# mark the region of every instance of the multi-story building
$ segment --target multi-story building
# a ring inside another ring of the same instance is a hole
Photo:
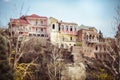
[[[20,18],[16,19],[10,19],[9,26],[9,30],[11,33],[11,35],[17,36],[15,35],[19,36],[17,35],[26,36],[33,36],[44,37],[48,37],[47,32],[47,25],[48,27],[47,23],[47,19],[48,21],[47,17],[41,16],[35,15],[37,14],[31,14],[33,15],[25,16],[21,16]]]
[[[82,27],[79,31],[78,29],[78,34],[77,43],[82,45],[78,45],[81,46],[82,50],[81,48],[82,51],[80,52],[84,53],[85,56],[94,57],[96,57],[94,55],[96,43],[97,45],[99,42],[99,33],[98,33],[96,28],[87,26],[86,25],[84,29],[84,25],[79,26]]]
[[[96,49],[95,53],[94,53],[96,58],[98,59],[105,60],[103,59],[108,60],[109,60],[108,54],[109,55],[115,55],[114,54],[114,52],[112,52],[112,54],[111,53],[112,48],[115,47],[114,42],[115,44],[115,39],[111,38],[104,38],[104,39],[101,43],[100,41],[98,45],[96,45]]]
[[[51,43],[52,43],[59,46],[60,47],[61,46],[65,48],[70,48],[70,47],[75,45],[76,44],[77,34],[77,29],[78,25],[75,23],[68,22],[58,21],[57,19],[50,17],[49,20],[49,31]]]
[[[30,15],[24,16],[19,17],[21,18],[15,19],[10,19],[9,26],[9,30],[12,36],[20,36],[31,37],[33,36],[38,37],[44,39],[50,39],[50,42],[54,45],[56,46],[65,48],[70,49],[72,50],[71,46],[72,47],[73,45],[73,55],[77,56],[80,54],[78,54],[79,52],[84,54],[84,56],[93,57],[97,56],[96,55],[96,53],[102,52],[105,53],[107,47],[106,40],[109,40],[107,39],[103,39],[102,33],[100,32],[98,33],[97,29],[94,27],[93,27],[82,25],[79,27],[78,28],[78,24],[70,22],[66,22],[60,21],[52,17],[51,17],[48,19],[47,17],[41,16],[34,14]],[[76,60],[78,59],[76,58],[75,58]]]

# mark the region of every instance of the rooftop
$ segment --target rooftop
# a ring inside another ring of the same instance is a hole
[[[18,19],[12,19],[10,20],[12,24],[13,23],[16,24],[16,23],[19,24],[29,24],[29,22],[25,19],[20,19],[22,18]]]
[[[74,25],[79,25],[76,23],[70,22],[66,22],[60,21],[58,22],[62,24]]]
[[[48,17],[36,15],[37,14],[31,14],[33,15],[26,16],[24,17],[31,18],[46,18]]]

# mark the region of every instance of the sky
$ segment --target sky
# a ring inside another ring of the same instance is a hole
[[[10,19],[11,18],[17,18],[22,15],[27,15],[36,14],[42,16],[53,17],[66,22],[74,22],[78,24],[79,25],[83,24],[84,25],[94,27],[99,31],[100,29],[103,33],[104,37],[113,37],[115,35],[114,24],[115,24],[114,21],[115,21],[114,16],[118,15],[116,13],[117,6],[120,5],[120,0],[0,0],[0,25],[5,26],[7,26]]]

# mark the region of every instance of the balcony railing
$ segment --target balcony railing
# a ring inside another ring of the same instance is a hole
[[[95,39],[87,39],[86,41],[90,42],[95,43],[99,42],[99,40]]]
[[[65,31],[63,30],[59,32],[66,34],[70,34],[77,35],[77,32],[75,31]]]

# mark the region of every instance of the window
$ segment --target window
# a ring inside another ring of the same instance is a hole
[[[44,34],[41,34],[41,37],[44,37]]]
[[[53,24],[52,27],[52,29],[55,29],[55,24]]]
[[[43,32],[43,28],[41,28],[42,33]]]
[[[76,32],[76,27],[74,29]]]
[[[89,38],[90,40],[92,36],[90,34]]]
[[[96,50],[98,50],[98,46],[96,46]]]
[[[98,57],[97,53],[96,55],[95,55],[97,59]]]
[[[93,40],[95,36],[93,34],[92,38]]]
[[[104,47],[104,51],[106,51],[106,47]]]
[[[46,36],[47,37],[48,37],[47,33]]]
[[[41,25],[43,25],[43,21],[41,21]]]
[[[70,28],[70,31],[72,31],[72,25]]]
[[[62,30],[64,30],[64,26],[62,24]]]
[[[41,34],[37,34],[38,38],[40,35]]]
[[[36,26],[38,24],[38,20],[36,20]]]
[[[61,48],[65,47],[63,46],[65,45],[61,44]]]
[[[19,34],[23,34],[23,32],[19,32]]]
[[[88,41],[88,34],[86,37]]]
[[[60,25],[59,27],[59,32],[60,30]]]
[[[33,36],[36,36],[36,34],[33,34]]]
[[[72,37],[70,37],[71,42],[72,41]]]
[[[68,26],[66,26],[66,31],[68,31]]]

